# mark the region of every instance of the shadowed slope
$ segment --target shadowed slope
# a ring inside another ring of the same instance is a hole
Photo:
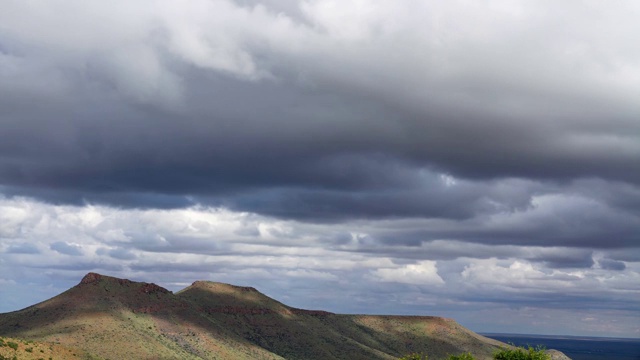
[[[290,359],[394,359],[413,351],[425,351],[433,359],[470,351],[482,358],[489,358],[494,350],[504,344],[469,331],[452,320],[438,317],[393,316],[340,315],[322,311],[303,310],[289,307],[262,294],[255,289],[211,282],[199,281],[176,294],[180,297],[187,299],[218,322],[223,324],[238,335],[274,353]]]
[[[199,281],[175,294],[157,285],[121,279],[90,273],[78,285],[51,299],[19,311],[0,315],[0,335],[59,344],[70,349],[78,349],[77,354],[89,354],[95,359],[310,359],[394,359],[414,351],[428,353],[431,360],[443,359],[449,354],[457,354],[470,351],[479,359],[489,359],[493,350],[503,344],[471,332],[452,320],[436,317],[345,315],[292,308],[262,294],[253,288],[203,281]]]
[[[392,356],[355,342],[324,323],[320,318],[336,316],[327,312],[302,310],[289,307],[260,293],[256,289],[211,282],[197,282],[178,293],[179,297],[187,299],[198,306],[203,312],[241,337],[287,359],[392,359]]]

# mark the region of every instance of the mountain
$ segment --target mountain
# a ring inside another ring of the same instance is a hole
[[[28,349],[26,341],[36,345],[34,359],[41,358],[45,348],[63,358],[94,359],[361,359],[394,359],[412,352],[425,352],[432,360],[469,351],[479,359],[490,359],[493,351],[506,344],[478,335],[449,319],[425,316],[390,316],[346,315],[292,308],[266,296],[253,288],[205,281],[198,281],[175,294],[157,285],[89,273],[74,287],[55,297],[22,310],[0,315],[0,337],[23,339],[19,350]],[[11,351],[5,346],[0,351]]]

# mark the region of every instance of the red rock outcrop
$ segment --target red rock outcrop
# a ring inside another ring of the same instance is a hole
[[[97,283],[102,279],[102,275],[96,273],[90,272],[82,278],[80,284],[93,284]]]

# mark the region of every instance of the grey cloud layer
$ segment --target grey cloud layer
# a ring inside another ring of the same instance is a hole
[[[300,3],[301,19],[260,5],[238,5],[225,1],[201,2],[181,10],[168,1],[154,10],[121,2],[108,11],[83,4],[69,19],[56,10],[73,3],[62,1],[34,12],[18,2],[5,5],[2,60],[7,70],[3,75],[3,144],[2,181],[7,186],[81,190],[76,196],[100,200],[99,192],[200,195],[264,189],[293,188],[316,192],[327,188],[356,193],[370,189],[393,192],[419,181],[423,171],[435,171],[473,179],[528,177],[545,180],[567,180],[592,177],[638,184],[640,149],[636,84],[622,76],[639,62],[635,51],[615,36],[638,30],[617,18],[627,14],[623,6],[600,13],[579,9],[569,20],[550,15],[546,9],[520,3],[494,11],[478,7],[478,12],[491,14],[490,21],[469,13],[453,21],[454,6],[410,4],[411,12],[395,4],[381,2],[351,22],[344,21],[359,11],[342,4],[343,19],[328,16],[335,3],[321,1]],[[585,22],[595,18],[607,26],[609,33],[586,32]],[[598,50],[600,57],[584,56]]]
[[[548,1],[433,2],[406,0],[365,2],[329,0],[195,0],[186,5],[170,1],[114,1],[107,7],[96,3],[58,0],[37,5],[11,0],[0,3],[0,195],[0,249],[16,267],[6,283],[29,273],[30,260],[49,255],[51,273],[71,277],[71,272],[98,269],[149,276],[166,268],[182,271],[175,283],[202,277],[212,265],[217,275],[236,273],[230,280],[283,277],[274,289],[307,289],[307,301],[318,295],[304,280],[312,277],[318,287],[346,276],[341,266],[351,266],[349,281],[339,285],[364,309],[377,309],[370,289],[380,287],[397,302],[426,309],[447,306],[415,283],[422,279],[461,303],[472,300],[499,305],[524,302],[517,292],[525,288],[536,304],[564,298],[553,291],[577,286],[566,298],[597,303],[613,293],[612,312],[630,309],[624,290],[634,295],[640,257],[640,49],[637,44],[639,6],[632,2],[567,4]],[[43,214],[68,213],[60,228],[47,228],[46,221],[20,217],[41,205]],[[184,214],[205,219],[182,228],[169,218]],[[238,254],[244,254],[259,265],[240,272]],[[597,285],[597,277],[612,280],[590,297],[585,291]],[[475,282],[504,298],[504,302],[468,285]],[[230,231],[221,231],[226,216],[238,222]],[[504,282],[493,285],[482,271]],[[347,284],[363,282],[362,288],[349,290]],[[162,228],[160,219],[179,228]],[[124,215],[140,219],[134,227]]]

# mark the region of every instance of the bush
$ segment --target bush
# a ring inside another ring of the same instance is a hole
[[[398,359],[399,360],[428,360],[428,356],[426,354],[420,353],[414,353],[407,355]]]
[[[464,354],[456,355],[449,355],[449,356],[448,360],[475,360],[475,358],[470,354],[472,353],[462,353]]]
[[[18,344],[14,342],[13,342],[10,341],[6,343],[6,345],[15,350],[17,350],[18,346]]]
[[[503,349],[494,354],[494,359],[497,360],[551,360],[551,357],[545,352],[545,348],[539,346],[535,348],[530,346],[527,348],[519,347],[515,349]]]

